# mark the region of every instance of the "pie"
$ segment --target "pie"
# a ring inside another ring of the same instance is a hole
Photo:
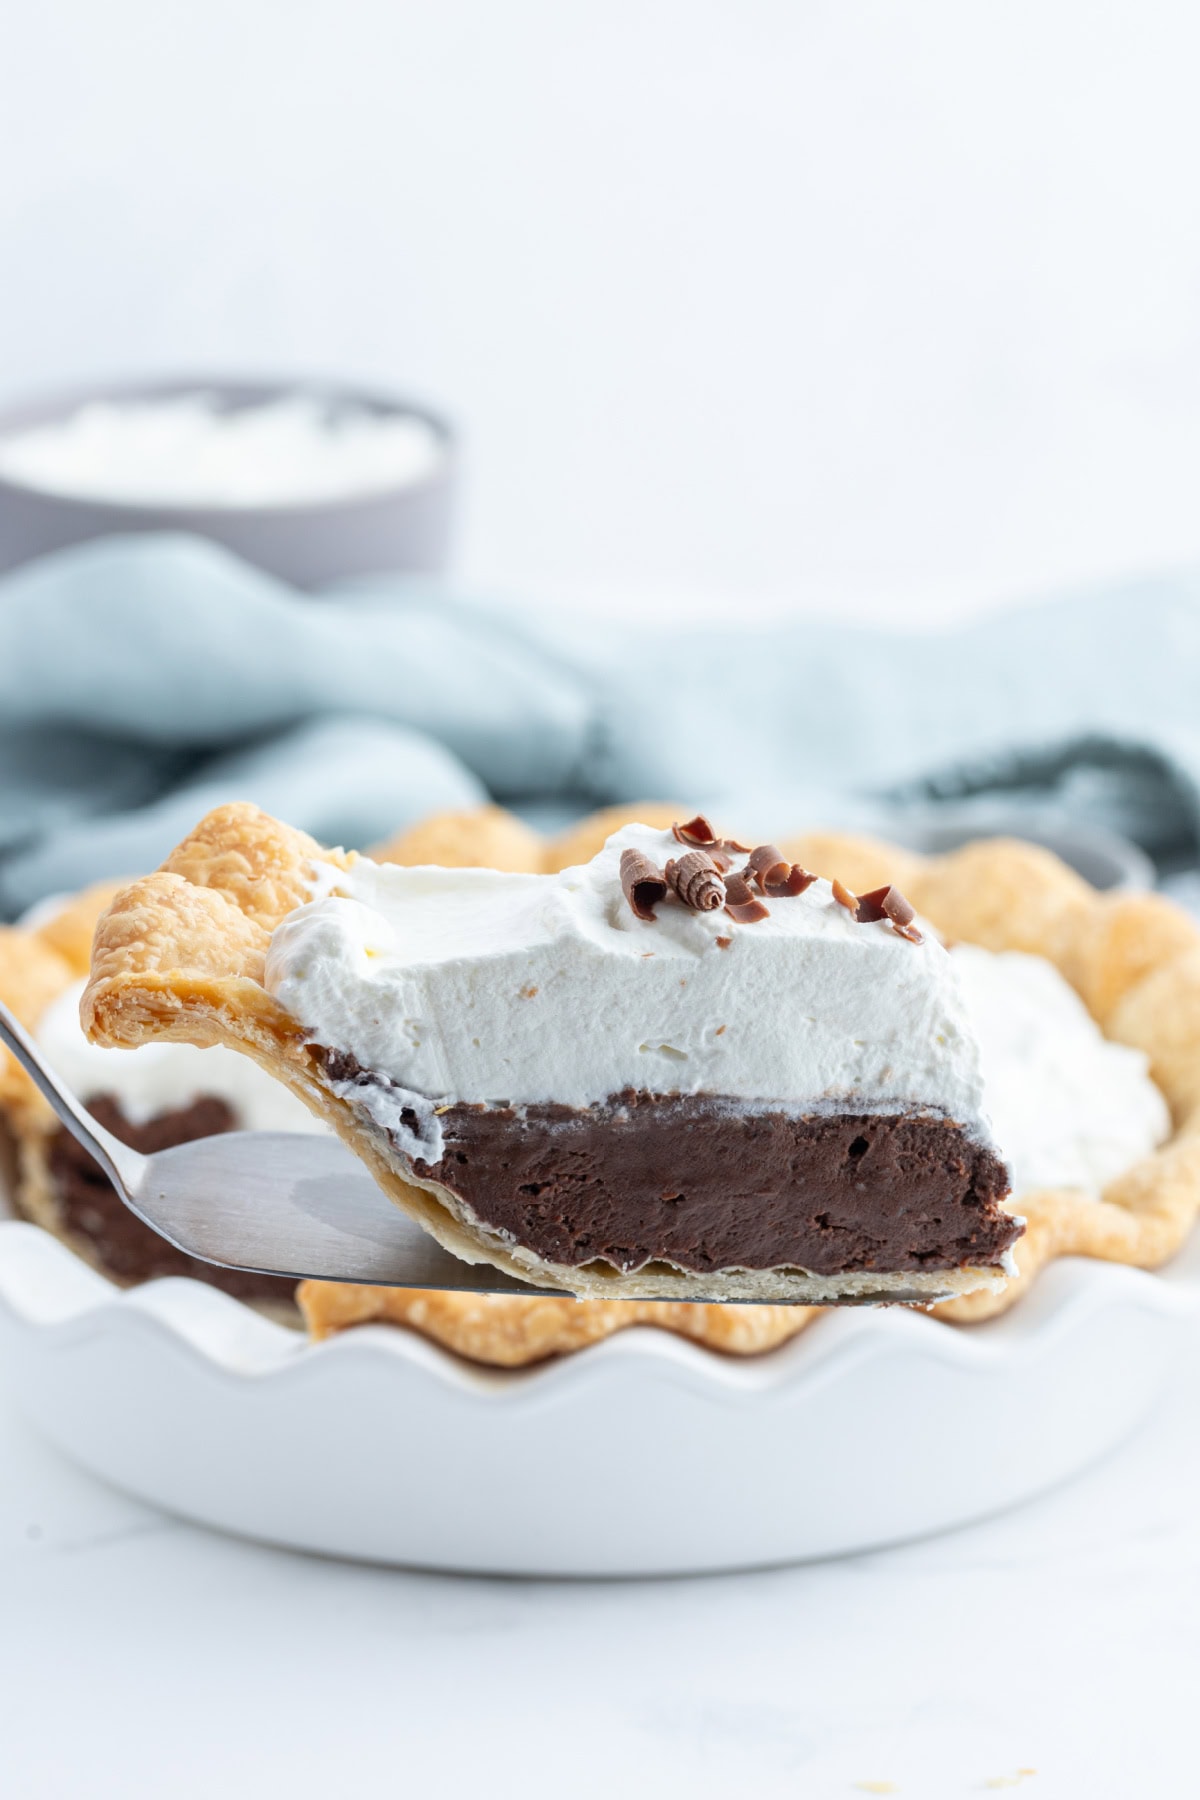
[[[1200,932],[1187,916],[1157,895],[1099,895],[1048,853],[1013,841],[990,840],[932,860],[865,837],[812,833],[783,843],[785,856],[863,892],[894,881],[950,941],[978,944],[1005,960],[1014,953],[1061,970],[1112,1040],[1139,1048],[1170,1105],[1173,1132],[1161,1146],[1136,1156],[1096,1194],[1068,1186],[1020,1187],[1014,1202],[1028,1224],[1015,1249],[1017,1272],[998,1292],[980,1291],[935,1305],[933,1317],[958,1323],[985,1318],[1017,1302],[1043,1265],[1058,1254],[1092,1255],[1152,1268],[1169,1259],[1188,1234],[1200,1199]],[[297,1295],[310,1328],[316,1336],[374,1320],[403,1324],[481,1362],[510,1367],[579,1348],[631,1324],[655,1325],[735,1355],[766,1351],[808,1326],[820,1309],[794,1305],[722,1305],[435,1293],[310,1281]],[[434,855],[447,866],[498,866],[538,873],[588,861],[633,816],[658,824],[682,817],[684,807],[642,806],[599,814],[556,839],[543,840],[497,808],[443,816],[394,838],[372,854],[410,865]],[[85,965],[92,924],[111,891],[99,888],[83,895],[37,933],[0,927],[0,996],[33,1028]],[[23,1161],[41,1170],[42,1205],[27,1208],[61,1231],[62,1207],[45,1170],[45,1147],[58,1126],[16,1065],[0,1053],[0,1105],[22,1139]],[[66,1233],[69,1242],[112,1275],[102,1245]],[[228,1272],[197,1265],[193,1272],[222,1283]],[[117,1277],[138,1280],[151,1269]]]
[[[706,819],[624,828],[588,863],[553,875],[389,865],[331,850],[247,805],[212,812],[160,869],[117,896],[98,924],[82,1022],[96,1043],[133,1048],[159,1039],[240,1049],[287,1086],[360,1155],[386,1194],[457,1256],[587,1298],[832,1303],[884,1297],[921,1303],[1002,1286],[1021,1224],[1003,1205],[1009,1176],[984,1123],[978,1054],[947,953],[892,885],[858,896],[762,847],[717,838]]]
[[[1169,1107],[1170,1125],[1164,1141],[1135,1156],[1096,1193],[1040,1183],[1015,1196],[1027,1228],[1014,1253],[1018,1271],[999,1292],[982,1291],[933,1306],[932,1318],[963,1325],[997,1315],[1020,1301],[1046,1263],[1062,1255],[1090,1256],[1152,1269],[1168,1261],[1182,1245],[1200,1207],[1200,928],[1176,906],[1156,894],[1099,894],[1048,851],[1010,839],[984,840],[935,859],[862,835],[810,832],[783,842],[783,851],[796,861],[864,891],[894,880],[951,941],[977,944],[999,956],[1025,956],[1061,973],[1111,1041],[1139,1050]],[[818,1308],[594,1305],[568,1309],[556,1330],[558,1302],[519,1297],[477,1297],[307,1282],[298,1295],[310,1328],[317,1336],[373,1320],[403,1323],[480,1362],[517,1363],[577,1348],[581,1338],[643,1322],[673,1328],[673,1313],[711,1314],[718,1327],[749,1316],[777,1343],[805,1328],[820,1314]],[[642,806],[603,813],[549,842],[524,867],[551,870],[591,858],[611,833],[633,817],[676,818],[683,808]],[[383,848],[400,862],[420,861],[420,843],[402,833]],[[472,847],[469,815],[459,815],[458,855],[464,865],[483,860]],[[707,1340],[728,1351],[741,1345]],[[707,1328],[697,1317],[695,1336]]]

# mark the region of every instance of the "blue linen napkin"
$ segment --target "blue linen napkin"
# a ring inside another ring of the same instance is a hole
[[[1131,835],[1153,854],[1196,859],[1200,841],[1200,581],[1192,575],[1130,583],[993,616],[935,634],[811,622],[769,628],[625,629],[533,618],[468,601],[425,578],[379,578],[307,598],[200,539],[166,536],[103,540],[31,564],[0,581],[0,911],[11,916],[44,894],[154,867],[208,807],[227,799],[251,799],[329,842],[367,844],[436,809],[474,805],[488,795],[518,807],[569,812],[608,801],[662,796],[719,807],[744,830],[776,832],[821,822],[887,829],[948,802],[986,808],[1000,798],[1034,818],[1050,807]]]

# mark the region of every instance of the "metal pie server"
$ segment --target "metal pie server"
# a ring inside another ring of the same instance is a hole
[[[121,1200],[154,1231],[184,1253],[217,1266],[287,1277],[495,1294],[562,1293],[533,1287],[484,1264],[469,1264],[452,1255],[389,1201],[354,1155],[334,1136],[272,1132],[233,1132],[200,1139],[149,1156],[135,1152],[98,1124],[47,1065],[38,1047],[8,1009],[0,1002],[0,1042],[14,1054],[70,1132],[106,1172]]]

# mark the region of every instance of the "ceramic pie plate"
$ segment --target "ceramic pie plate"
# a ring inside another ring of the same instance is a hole
[[[1019,1307],[987,1323],[958,1330],[908,1310],[828,1312],[792,1342],[758,1359],[731,1359],[650,1328],[633,1328],[566,1359],[515,1372],[479,1368],[402,1329],[370,1325],[315,1345],[201,1283],[170,1279],[120,1292],[38,1227],[0,1223],[0,1375],[26,1417],[69,1457],[119,1488],[204,1525],[306,1551],[445,1570],[550,1576],[666,1575],[750,1567],[854,1551],[938,1531],[1005,1508],[1067,1479],[1122,1441],[1149,1409],[1200,1312],[1200,1233],[1163,1274],[1072,1258],[1053,1263]]]

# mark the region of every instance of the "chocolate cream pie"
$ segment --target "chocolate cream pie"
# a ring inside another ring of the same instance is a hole
[[[627,826],[590,863],[550,875],[388,866],[330,850],[248,806],[211,813],[159,871],[118,895],[99,925],[82,1019],[96,1043],[129,1046],[162,1039],[239,1048],[283,1081],[357,1151],[390,1197],[456,1254],[539,1284],[597,1297],[838,1302],[875,1297],[924,1303],[1003,1284],[1022,1225],[1003,1205],[1010,1181],[983,1114],[979,1056],[949,956],[893,887],[860,896],[788,862],[771,846],[736,846],[696,819],[676,831]]]

